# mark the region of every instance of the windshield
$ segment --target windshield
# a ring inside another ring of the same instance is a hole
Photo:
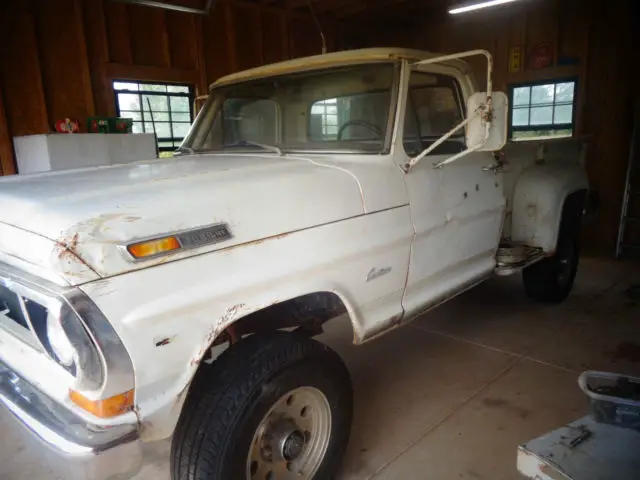
[[[260,149],[277,153],[293,151],[320,152],[345,150],[378,154],[386,149],[391,121],[391,98],[397,67],[391,63],[378,63],[313,71],[260,79],[212,89],[206,103],[180,149],[181,153],[195,153],[221,150]]]

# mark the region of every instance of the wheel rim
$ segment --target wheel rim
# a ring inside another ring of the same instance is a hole
[[[269,410],[258,426],[251,443],[246,465],[246,479],[253,480],[312,479],[325,456],[331,435],[331,408],[325,395],[319,390],[313,387],[299,387],[282,396]]]

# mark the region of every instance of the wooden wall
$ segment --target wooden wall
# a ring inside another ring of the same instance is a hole
[[[0,4],[0,127],[0,174],[16,173],[11,137],[15,136],[50,132],[57,120],[69,117],[83,121],[91,115],[115,115],[115,99],[111,87],[113,79],[131,79],[195,84],[197,94],[206,93],[207,85],[223,75],[262,64],[322,52],[316,27],[308,16],[250,2],[218,0],[210,15],[206,16],[117,3],[110,0],[12,0]],[[322,21],[330,50],[339,49],[342,43],[341,24]],[[200,7],[205,3],[201,0],[181,0],[180,3]]]
[[[494,88],[507,92],[508,84],[576,76],[579,77],[576,133],[588,144],[587,169],[591,186],[600,200],[599,209],[584,231],[585,243],[589,249],[610,254],[615,248],[632,131],[633,105],[638,98],[632,87],[632,72],[638,61],[637,48],[639,44],[632,27],[633,10],[640,2],[628,0],[538,0],[527,1],[457,16],[448,15],[444,12],[423,16],[424,22],[400,29],[372,27],[350,32],[349,45],[360,46],[405,46],[446,53],[481,48],[491,51],[495,60]],[[517,73],[509,73],[509,49],[519,46],[526,52],[539,43],[552,44],[555,58],[574,58],[578,64],[534,70],[526,68]],[[478,72],[486,72],[486,62],[479,58],[473,65]]]

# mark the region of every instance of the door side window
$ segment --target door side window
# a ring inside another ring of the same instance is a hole
[[[410,80],[407,101],[403,139],[405,151],[410,156],[415,156],[425,149],[457,125],[463,120],[463,114],[460,90],[456,80],[452,77],[442,75],[418,72],[412,72]],[[458,153],[464,149],[464,129],[461,128],[448,140],[435,150],[434,154],[447,154]]]

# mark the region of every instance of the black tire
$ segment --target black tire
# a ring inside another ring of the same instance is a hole
[[[349,374],[340,357],[328,347],[314,340],[295,334],[275,332],[249,336],[228,349],[211,365],[203,364],[194,379],[174,434],[171,450],[171,474],[173,480],[238,480],[247,478],[247,459],[256,430],[271,407],[288,392],[299,387],[314,387],[322,392],[328,401],[331,413],[331,432],[326,452],[313,478],[330,479],[335,477],[348,442],[352,418],[352,388]]]
[[[556,303],[564,301],[572,290],[579,262],[579,252],[578,229],[574,227],[575,222],[563,222],[559,235],[556,254],[528,267],[523,270],[523,279],[525,292],[531,298],[538,301]]]

